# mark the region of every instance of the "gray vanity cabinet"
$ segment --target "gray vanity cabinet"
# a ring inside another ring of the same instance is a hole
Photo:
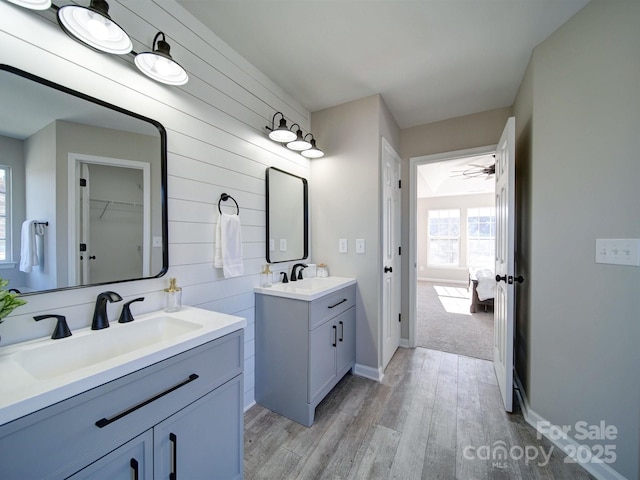
[[[256,293],[256,401],[265,407],[306,426],[312,426],[316,407],[338,382],[355,365],[355,285],[351,285],[312,301],[308,301]]]
[[[239,330],[21,418],[0,427],[0,479],[100,479],[166,479],[177,470],[182,478],[240,479],[243,475],[243,330]]]

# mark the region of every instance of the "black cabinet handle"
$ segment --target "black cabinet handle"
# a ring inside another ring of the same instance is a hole
[[[339,321],[339,323],[341,327],[341,332],[339,341],[342,342],[343,342],[344,336],[344,323],[343,321]]]
[[[135,458],[131,458],[130,463],[133,475],[133,480],[139,480],[139,465],[136,459]]]
[[[332,309],[347,301],[346,297],[345,299],[343,299],[337,303],[333,305],[327,307],[330,309]]]
[[[109,419],[105,418],[98,420],[95,424],[98,428],[102,428],[153,402],[158,399],[178,389],[199,378],[198,374],[191,374],[188,379],[156,395],[124,411]]]
[[[338,326],[334,325],[331,327],[333,328],[334,338],[332,346],[335,347],[337,346],[337,327]]]
[[[174,433],[170,433],[169,438],[172,445],[171,456],[172,456],[171,461],[171,472],[169,476],[170,480],[177,480],[177,437]]]

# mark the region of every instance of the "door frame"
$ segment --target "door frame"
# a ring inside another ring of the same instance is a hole
[[[149,276],[151,256],[151,194],[150,189],[151,183],[151,167],[149,163],[132,160],[74,153],[70,152],[68,156],[68,229],[69,233],[67,265],[68,269],[69,283],[76,285],[79,274],[78,247],[80,242],[79,221],[79,213],[77,203],[80,196],[80,180],[81,176],[80,165],[83,163],[96,164],[141,170],[143,174],[143,257],[143,271],[141,277]]]
[[[409,247],[408,275],[409,283],[409,306],[408,339],[401,339],[401,346],[412,348],[416,347],[417,300],[417,189],[418,167],[424,164],[439,162],[467,157],[494,154],[497,148],[497,144],[485,146],[414,157],[410,157],[409,200],[409,239],[408,243]]]

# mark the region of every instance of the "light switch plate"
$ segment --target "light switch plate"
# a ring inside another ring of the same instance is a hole
[[[339,253],[348,253],[348,240],[344,238],[340,239],[339,240]]]
[[[162,237],[160,236],[153,236],[152,243],[153,241],[152,246],[155,247],[162,247]]]
[[[280,239],[280,252],[286,252],[287,250],[287,239]]]
[[[365,252],[365,240],[363,239],[356,239],[355,242],[355,252],[358,254],[364,254]]]
[[[596,239],[596,246],[595,259],[596,263],[605,264],[640,266],[640,239]]]

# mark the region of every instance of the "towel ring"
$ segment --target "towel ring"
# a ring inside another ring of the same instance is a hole
[[[233,201],[235,205],[237,210],[237,214],[239,215],[239,208],[238,204],[235,199],[231,196],[225,193],[222,193],[219,200],[218,205],[219,214],[220,213],[222,213],[221,208],[221,202],[229,200],[229,199]]]

